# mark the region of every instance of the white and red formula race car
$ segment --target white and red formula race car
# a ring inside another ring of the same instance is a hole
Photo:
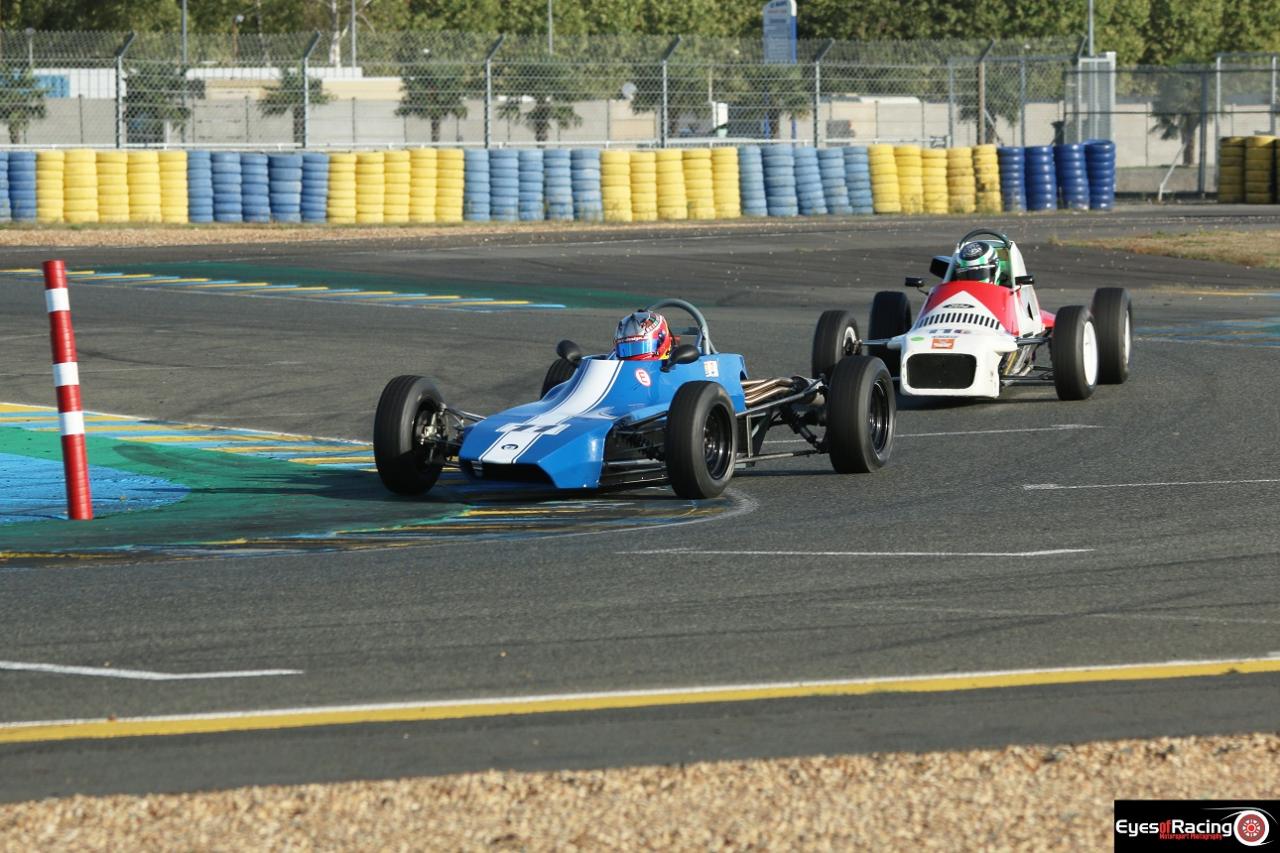
[[[899,389],[904,395],[996,398],[1004,386],[1053,384],[1060,400],[1080,400],[1090,397],[1097,384],[1120,384],[1128,377],[1132,337],[1131,300],[1125,288],[1097,288],[1091,306],[1071,305],[1052,313],[1042,310],[1018,246],[1003,233],[981,228],[964,235],[952,255],[934,257],[929,270],[943,280],[929,292],[915,323],[905,292],[884,290],[874,296],[866,344],[870,354],[880,357],[899,380]],[[923,291],[923,279],[908,276],[906,286]],[[1047,346],[1050,364],[1045,364],[1042,352]]]

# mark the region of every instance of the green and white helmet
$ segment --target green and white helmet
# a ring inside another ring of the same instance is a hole
[[[962,246],[955,254],[953,280],[996,282],[999,269],[999,259],[995,247],[984,241],[972,241]]]

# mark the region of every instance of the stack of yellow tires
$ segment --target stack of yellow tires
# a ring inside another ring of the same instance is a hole
[[[922,162],[923,204],[924,212],[930,214],[944,214],[948,212],[949,198],[947,176],[947,153],[945,149],[935,148],[928,148],[921,151]]]
[[[716,217],[722,219],[735,219],[741,217],[740,178],[738,152],[737,147],[719,147],[712,150],[713,193]]]
[[[440,149],[437,155],[437,190],[436,221],[444,223],[456,223],[463,221],[464,169],[464,152],[460,149]]]
[[[157,151],[130,151],[128,155],[128,173],[130,222],[139,223],[159,223],[162,219],[161,208],[159,161]]]
[[[655,152],[656,160],[657,206],[659,220],[684,220],[688,218],[689,206],[685,183],[682,152],[678,149],[660,149]]]
[[[651,151],[635,151],[631,153],[630,166],[632,212],[633,221],[654,221],[658,219],[658,203],[657,168],[655,152]]]
[[[868,157],[871,176],[874,212],[878,214],[899,213],[903,211],[897,164],[893,146],[883,144],[869,145]]]
[[[161,218],[164,223],[179,224],[188,222],[189,197],[188,199],[187,151],[181,150],[167,150],[159,152],[159,173],[161,200]]]
[[[947,168],[948,208],[950,213],[972,213],[976,211],[976,185],[974,171],[974,162],[972,149],[968,147],[947,148]]]
[[[904,145],[893,148],[897,165],[902,213],[921,213],[924,209],[923,164],[920,147],[911,145]]]
[[[60,150],[49,150],[37,152],[36,179],[36,220],[41,223],[56,223],[63,221],[64,211],[65,173],[65,153]]]
[[[714,179],[710,149],[684,149],[683,154],[683,167],[686,194],[687,194],[689,218],[696,220],[708,220],[716,218],[716,211],[714,195]]]
[[[358,153],[356,163],[356,222],[360,224],[382,224],[385,219],[386,178],[385,173],[385,153],[380,151]]]
[[[437,151],[433,148],[418,148],[410,150],[410,187],[409,218],[412,223],[435,223],[437,198]]]
[[[410,214],[411,184],[411,161],[409,151],[402,149],[385,151],[384,160],[384,222],[390,224],[404,224],[409,222]]]
[[[604,218],[606,222],[629,222],[633,221],[631,179],[631,152],[623,150],[608,149],[600,151],[601,176],[601,184]]]
[[[1001,213],[1003,208],[998,161],[997,145],[975,145],[972,150],[973,154],[973,166],[976,188],[976,204],[977,212],[985,214]]]
[[[64,163],[64,210],[63,215],[66,222],[71,224],[94,223],[99,221],[98,197],[97,161],[95,151],[88,149],[77,149],[66,152]]]
[[[1251,204],[1270,204],[1273,200],[1273,180],[1276,137],[1265,135],[1255,135],[1245,138],[1244,148],[1245,202]]]
[[[1237,136],[1220,138],[1219,143],[1218,170],[1217,180],[1218,184],[1218,202],[1223,203],[1243,203],[1245,198],[1245,138]],[[1280,158],[1280,149],[1276,154]]]
[[[128,155],[126,151],[97,151],[96,156],[96,168],[98,183],[98,207],[99,221],[103,223],[124,223],[129,221]]]
[[[349,152],[338,152],[330,155],[329,162],[327,201],[327,219],[330,224],[354,224],[357,218],[357,155]]]

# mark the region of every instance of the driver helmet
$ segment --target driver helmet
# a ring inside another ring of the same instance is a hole
[[[659,360],[668,358],[672,347],[673,338],[665,318],[660,314],[645,310],[639,310],[623,317],[618,324],[615,336],[615,355],[621,360]]]
[[[956,253],[954,260],[954,270],[952,280],[969,281],[996,282],[999,268],[999,260],[996,250],[990,243],[983,241],[973,241],[962,246]]]

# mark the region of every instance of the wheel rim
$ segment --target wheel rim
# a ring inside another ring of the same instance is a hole
[[[704,459],[708,473],[713,479],[720,479],[724,477],[732,464],[733,456],[731,425],[723,410],[718,407],[709,413],[704,425],[703,436]]]
[[[1125,311],[1124,320],[1122,342],[1122,348],[1123,364],[1127,366],[1129,364],[1132,339],[1131,334],[1131,315],[1129,311]]]
[[[414,468],[420,472],[425,472],[439,462],[435,459],[436,441],[443,435],[443,410],[430,403],[425,403],[419,409],[415,417],[412,434],[412,457]]]
[[[845,328],[841,343],[841,357],[857,354],[858,349],[858,341],[856,333],[853,327],[850,326]]]
[[[1091,386],[1096,385],[1098,370],[1098,359],[1097,338],[1094,324],[1090,321],[1085,323],[1081,343],[1081,355],[1086,385]]]
[[[888,389],[883,381],[877,380],[872,387],[868,410],[868,424],[871,443],[877,453],[882,453],[887,445],[892,432],[891,415]]]

